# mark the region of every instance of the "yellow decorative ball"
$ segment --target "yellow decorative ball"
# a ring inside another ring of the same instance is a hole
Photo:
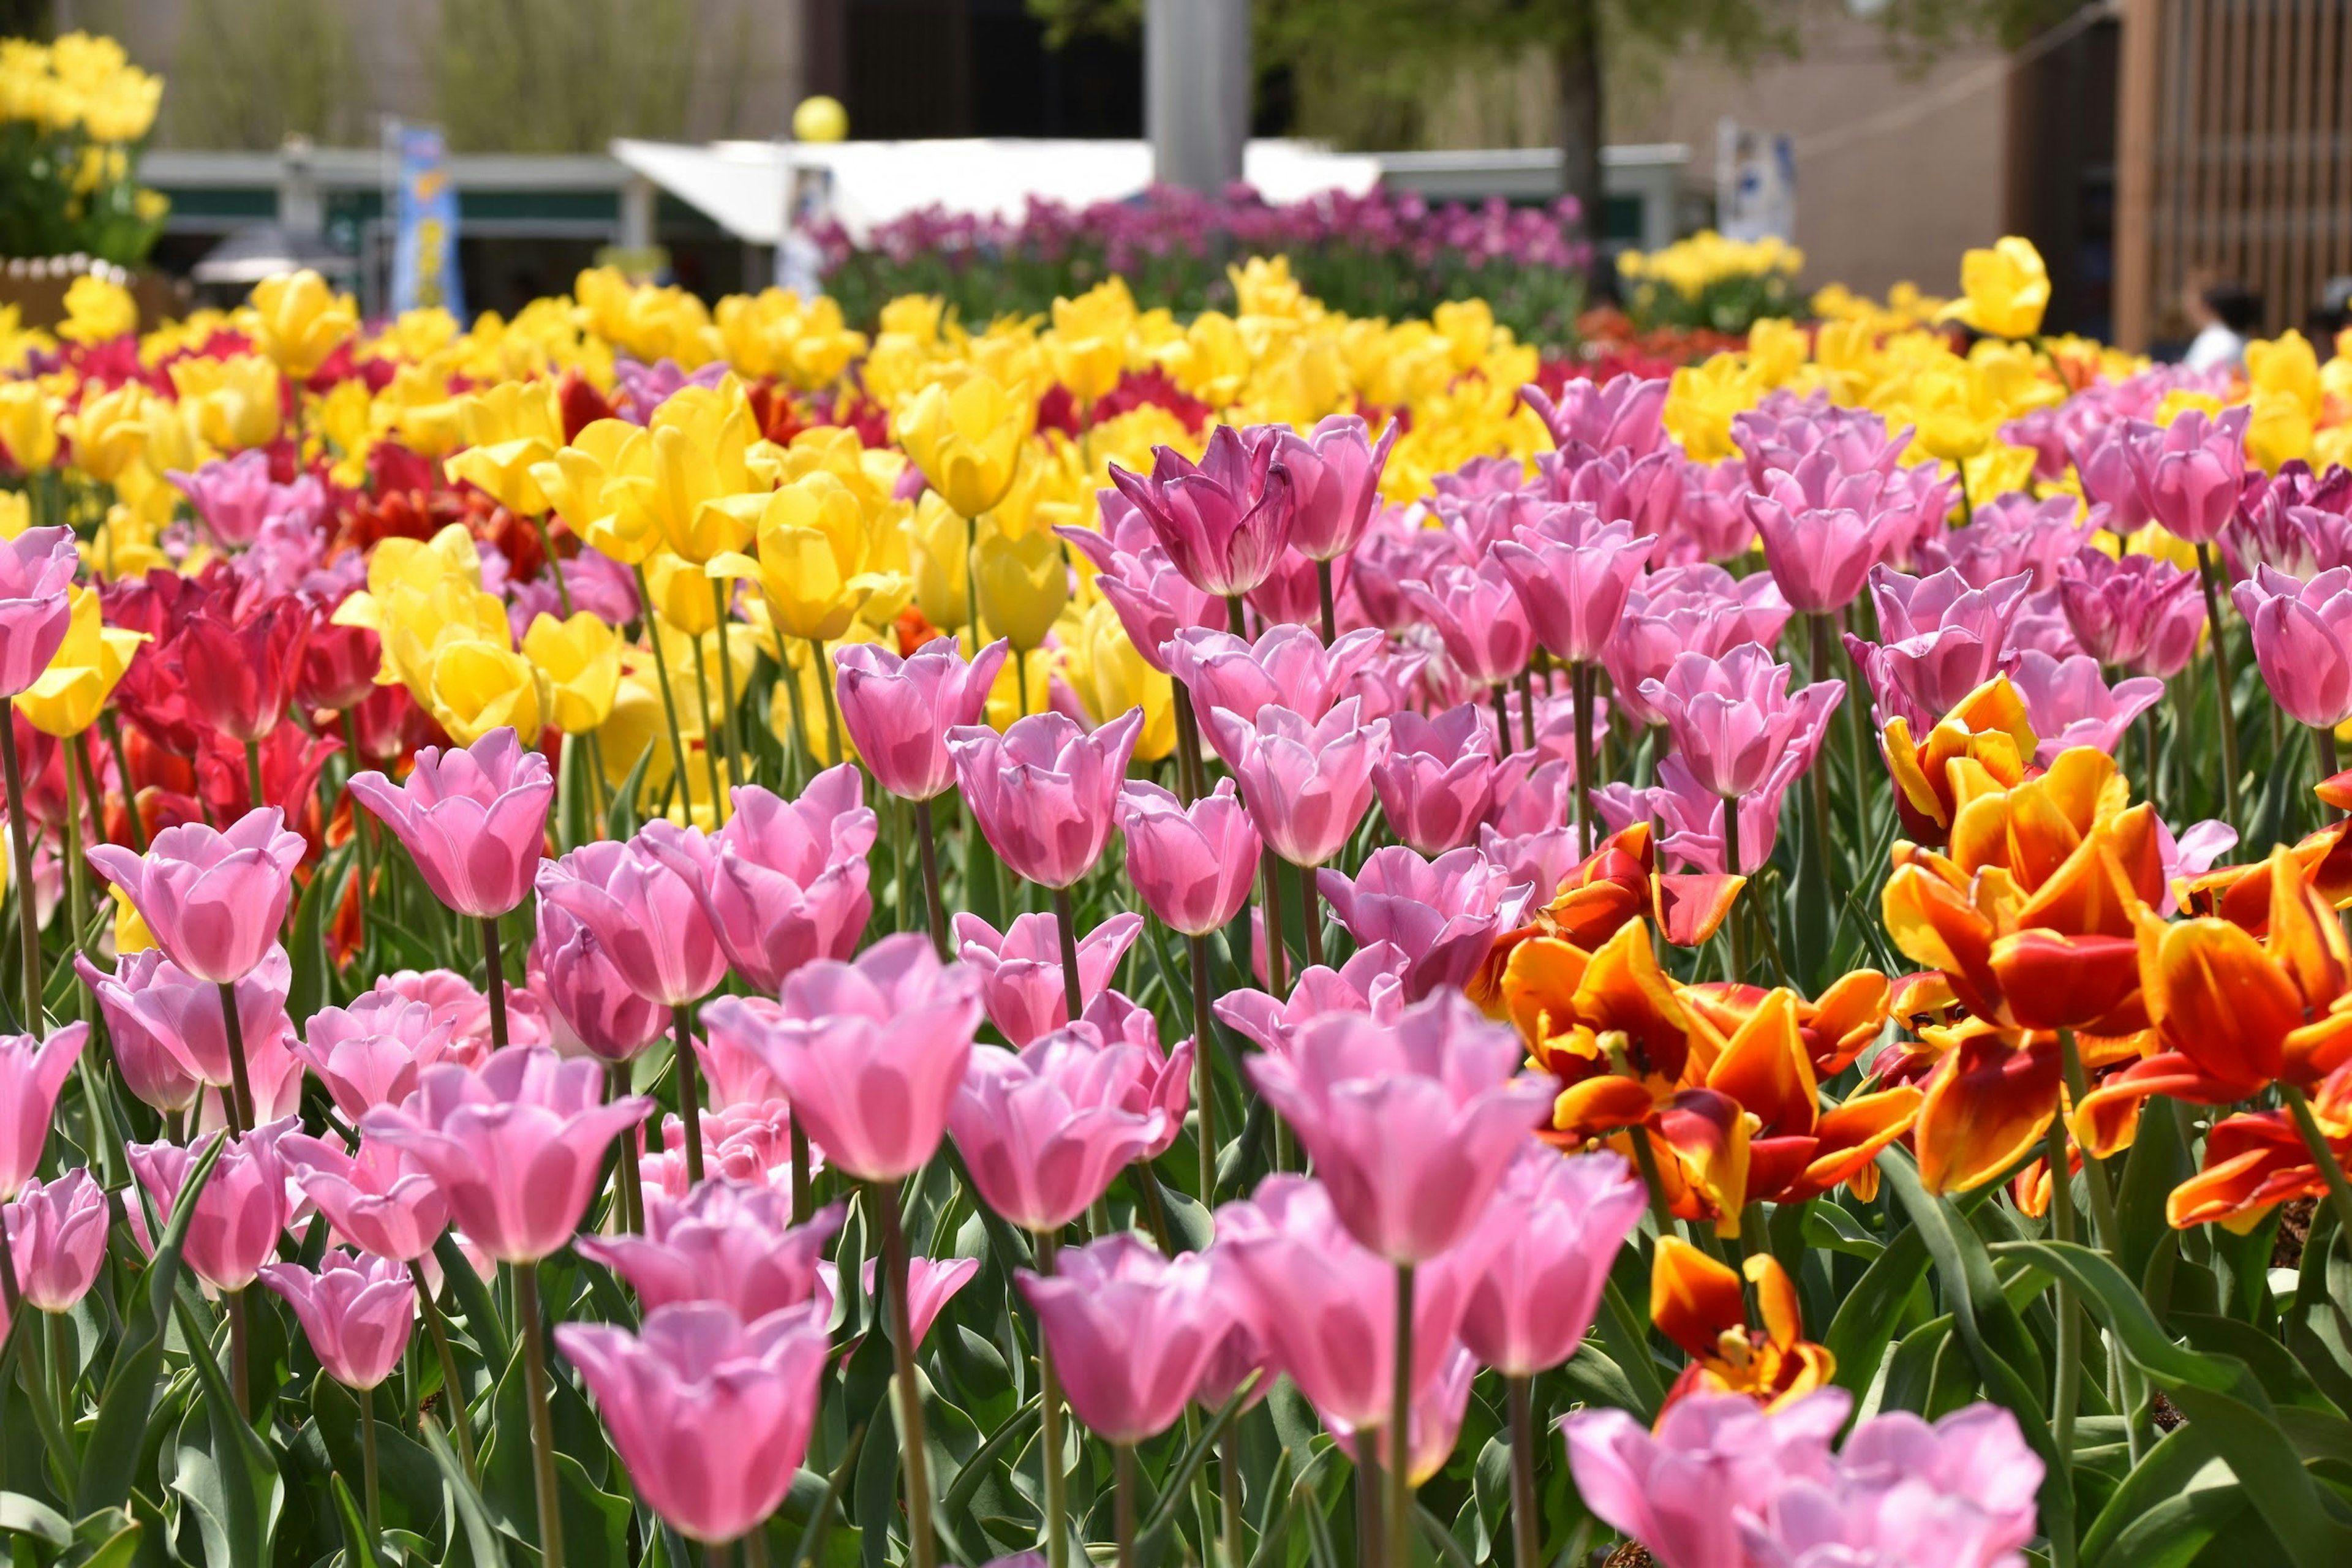
[[[848,121],[845,109],[838,100],[826,95],[815,95],[803,100],[794,110],[792,122],[793,134],[796,140],[812,142],[835,142],[845,140],[848,132]]]

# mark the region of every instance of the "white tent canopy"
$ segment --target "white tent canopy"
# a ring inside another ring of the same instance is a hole
[[[953,140],[809,143],[744,142],[686,144],[618,139],[610,147],[615,159],[748,243],[774,245],[781,238],[789,165],[830,169],[835,213],[854,238],[862,241],[875,226],[932,206],[958,215],[1018,219],[1033,195],[1074,205],[1133,197],[1150,185],[1152,171],[1151,148],[1142,141]],[[1380,182],[1381,163],[1375,156],[1336,153],[1317,144],[1289,140],[1255,140],[1245,149],[1244,179],[1272,203],[1294,201],[1336,189],[1360,196]]]

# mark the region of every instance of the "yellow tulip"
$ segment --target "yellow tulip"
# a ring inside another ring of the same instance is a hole
[[[257,347],[286,374],[299,380],[310,377],[358,327],[358,313],[348,298],[337,296],[318,273],[308,268],[263,279],[252,291],[251,302],[256,319],[255,341]]]
[[[65,294],[67,319],[58,329],[58,336],[84,344],[101,342],[136,331],[138,324],[138,307],[129,289],[89,272],[76,278]]]
[[[2011,492],[2031,492],[2032,475],[2039,456],[2034,448],[2011,446],[1994,439],[1972,456],[1961,460],[1967,492],[1975,506]]]
[[[2312,409],[2292,389],[2258,390],[2252,401],[2252,415],[2246,430],[2245,446],[2249,460],[2273,474],[2289,459],[2308,458],[2313,455],[2315,431]]]
[[[915,604],[926,621],[938,628],[960,628],[969,625],[969,525],[939,493],[926,490],[903,525],[911,562]]]
[[[151,949],[156,945],[154,938],[126,891],[120,886],[110,885],[109,890],[115,906],[112,934],[116,955],[121,956]],[[5,873],[0,873],[0,888],[5,887]],[[0,865],[4,865],[9,857],[0,856]]]
[[[58,405],[35,381],[0,382],[0,444],[5,444],[9,457],[19,468],[31,472],[45,470],[54,463],[59,447]]]
[[[2001,237],[1990,249],[1969,249],[1963,254],[1961,270],[1963,298],[1945,306],[1938,319],[1959,321],[1987,335],[2013,339],[2037,335],[2050,298],[2051,285],[2045,264],[2031,240],[2013,236]]]
[[[1687,457],[1696,461],[1711,463],[1734,455],[1738,449],[1729,437],[1732,416],[1753,405],[1763,391],[1761,378],[1740,355],[1719,354],[1707,361],[1675,369],[1662,416],[1665,428],[1680,442]]]
[[[16,708],[37,731],[61,739],[77,735],[92,726],[147,635],[102,625],[99,593],[93,588],[72,588],[69,628],[54,658],[31,688],[15,699]]]
[[[1136,304],[1123,279],[1114,277],[1075,299],[1055,298],[1052,306],[1053,330],[1044,342],[1056,378],[1082,404],[1091,404],[1115,387],[1126,369],[1128,337],[1137,317]]]
[[[111,485],[144,454],[147,442],[147,405],[151,398],[145,387],[138,382],[126,382],[112,391],[86,393],[80,410],[71,417],[68,428],[74,441],[74,466],[93,479]]]
[[[1008,387],[991,375],[975,372],[951,389],[936,383],[922,389],[894,420],[901,444],[922,470],[927,481],[961,516],[973,519],[993,508],[1010,489],[1034,417],[1034,403],[1025,384]]]
[[[540,676],[529,660],[499,642],[455,637],[433,649],[425,694],[426,707],[446,732],[461,745],[469,745],[493,730],[511,724],[526,746],[537,743],[546,706]]]
[[[644,563],[649,606],[663,624],[688,636],[698,637],[714,629],[719,619],[712,582],[703,565],[666,551],[651,557]]]
[[[2312,344],[2299,331],[2290,329],[2275,340],[2249,342],[2245,354],[2247,377],[2259,400],[2263,395],[2292,397],[2310,417],[2321,412],[2324,396],[2318,361]]]
[[[778,630],[788,637],[829,641],[841,637],[870,595],[878,591],[895,593],[903,605],[904,580],[866,570],[870,548],[867,518],[853,492],[832,474],[819,470],[763,497],[741,497],[719,504],[756,517],[757,560],[735,552],[712,559],[710,572],[752,578],[762,585],[768,614]]]
[[[982,521],[975,551],[979,597],[982,619],[990,632],[1005,637],[1016,651],[1028,651],[1042,646],[1069,598],[1069,576],[1062,540],[1047,531],[1035,531],[1015,538],[1001,532],[990,519]]]
[[[613,712],[621,675],[619,633],[591,612],[578,611],[563,621],[543,612],[534,618],[522,641],[521,651],[545,684],[550,697],[549,722],[568,734],[583,734],[599,729]]]
[[[658,524],[633,492],[621,489],[622,479],[650,479],[652,443],[645,429],[619,419],[604,419],[583,426],[573,442],[554,452],[550,460],[532,465],[531,479],[568,526],[585,542],[625,565],[639,565],[663,543]]]
[[[1137,740],[1135,756],[1144,762],[1158,761],[1172,752],[1176,741],[1172,679],[1146,663],[1127,636],[1116,611],[1108,602],[1097,602],[1074,627],[1068,622],[1061,675],[1098,725],[1139,706],[1146,716]]]
[[[0,539],[14,540],[22,535],[31,523],[31,510],[29,496],[22,490],[0,490]]]
[[[656,409],[650,430],[651,455],[646,476],[620,475],[612,482],[623,506],[637,506],[672,551],[698,566],[724,551],[742,549],[751,532],[729,513],[707,504],[725,497],[770,489],[772,473],[752,468],[752,448],[758,437],[749,407],[738,387],[730,397],[715,390],[688,386]]]
[[[209,446],[223,451],[234,451],[267,444],[278,436],[282,419],[279,372],[271,361],[255,353],[213,359],[194,356],[173,361],[168,369],[184,410],[194,409],[194,432]]]

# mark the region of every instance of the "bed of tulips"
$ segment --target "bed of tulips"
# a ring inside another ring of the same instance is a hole
[[[141,340],[93,331],[0,342],[0,682],[9,890],[0,966],[0,1524],[13,1564],[856,1563],[1911,1565],[2343,1563],[2352,1547],[2352,856],[2335,745],[2352,702],[2352,363],[2282,339],[2231,381],[2037,334],[2046,284],[2029,246],[1969,254],[1953,302],[1853,300],[1660,379],[1561,380],[1472,303],[1402,323],[1334,314],[1268,262],[1233,269],[1236,310],[1178,320],[1111,285],[983,330],[905,298],[869,339],[824,300],[688,297],[597,273],[513,320],[363,321],[310,275]]]

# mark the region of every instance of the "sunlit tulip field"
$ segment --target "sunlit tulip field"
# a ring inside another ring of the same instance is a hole
[[[1538,354],[1474,299],[1397,321],[1328,310],[1277,258],[1233,261],[1230,310],[1172,310],[1113,278],[1038,316],[977,321],[919,293],[861,315],[776,290],[716,303],[597,269],[513,317],[365,319],[311,273],[143,334],[116,284],[83,278],[58,331],[0,331],[0,760],[8,823],[0,966],[0,1529],[10,1568],[664,1564],[1312,1568],[2048,1568],[2352,1563],[2352,359],[2294,335],[2252,345],[2246,373],[2191,373],[2040,331],[2049,280],[2031,245],[1960,257],[1948,298],[1797,297],[1706,245],[1632,268],[1652,296],[1782,301],[1724,351],[1655,378]]]

